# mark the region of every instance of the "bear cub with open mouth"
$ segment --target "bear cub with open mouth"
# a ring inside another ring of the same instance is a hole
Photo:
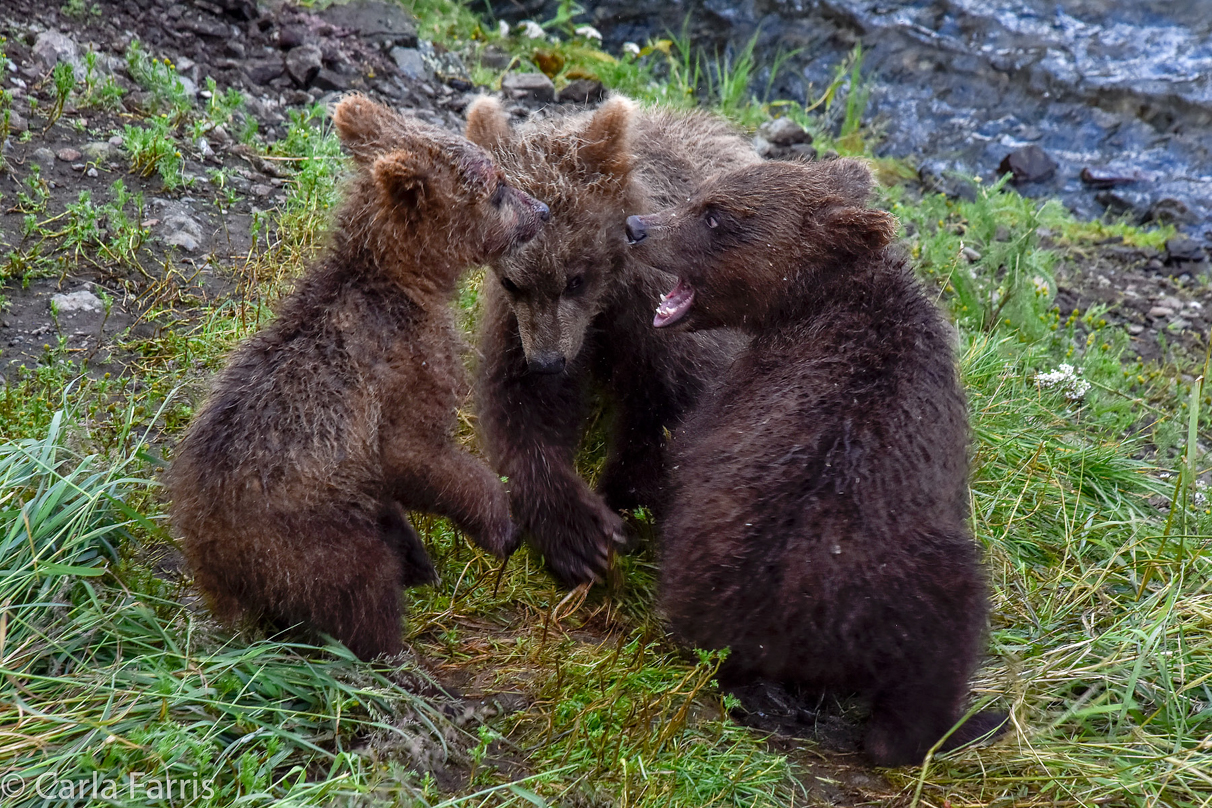
[[[723,675],[732,682],[763,678],[867,697],[873,709],[863,745],[873,763],[889,766],[918,763],[963,715],[971,675],[981,653],[988,606],[979,550],[967,527],[968,415],[955,364],[952,331],[894,248],[895,219],[866,205],[872,182],[868,169],[856,160],[807,164],[769,163],[734,170],[707,182],[687,202],[669,210],[627,219],[627,237],[643,259],[679,277],[657,308],[653,326],[695,330],[732,326],[754,337],[713,395],[681,429],[671,509],[664,526],[660,594],[662,609],[678,639],[700,648],[732,648]],[[951,734],[945,749],[976,739],[1005,723],[1005,716],[981,712]]]

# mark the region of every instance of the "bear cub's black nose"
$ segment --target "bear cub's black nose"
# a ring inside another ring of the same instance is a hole
[[[550,208],[545,204],[539,201],[537,208],[538,214],[541,221],[546,222],[550,220]]]
[[[633,215],[626,219],[625,227],[626,233],[629,243],[634,244],[641,242],[647,237],[646,229],[640,217]]]

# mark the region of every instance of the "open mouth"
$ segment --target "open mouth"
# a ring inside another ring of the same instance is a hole
[[[658,328],[667,326],[674,323],[683,318],[693,305],[695,294],[694,289],[684,280],[679,278],[677,283],[671,291],[662,297],[661,302],[656,310],[653,325]]]

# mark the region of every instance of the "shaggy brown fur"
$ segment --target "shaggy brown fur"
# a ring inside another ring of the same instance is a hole
[[[748,142],[720,119],[704,114],[639,109],[618,96],[591,112],[529,123],[513,132],[498,102],[478,100],[468,114],[468,137],[490,149],[511,182],[551,204],[552,222],[533,242],[492,264],[496,282],[484,285],[485,312],[481,346],[484,357],[478,380],[479,422],[492,463],[508,478],[514,514],[557,578],[569,585],[602,578],[612,547],[624,539],[619,510],[645,505],[660,514],[665,477],[664,436],[720,374],[742,342],[737,334],[721,331],[705,334],[657,334],[648,325],[652,306],[674,278],[629,255],[621,231],[626,214],[660,209],[682,200],[714,171],[758,162]],[[593,388],[605,395],[612,416],[606,465],[595,494],[576,473],[572,461],[586,427],[586,394]]]
[[[448,304],[460,272],[533,237],[548,214],[545,205],[507,185],[487,154],[474,144],[355,96],[340,102],[334,113],[335,128],[357,164],[327,256],[302,278],[272,324],[237,348],[178,448],[169,479],[173,520],[199,585],[219,618],[262,617],[280,626],[299,623],[337,637],[362,659],[400,650],[400,588],[434,580],[434,568],[403,510],[414,509],[446,515],[491,553],[507,557],[520,541],[508,513],[507,496],[495,473],[452,442],[455,410],[468,390],[458,355],[458,335]]]
[[[734,678],[758,676],[868,695],[874,707],[864,746],[873,761],[884,766],[917,763],[959,718],[980,650],[987,608],[979,551],[967,528],[967,410],[954,365],[952,332],[898,255],[886,247],[896,232],[892,216],[866,207],[871,175],[860,162],[841,160],[814,164],[767,164],[722,175],[673,210],[628,219],[627,231],[637,253],[679,275],[679,282],[659,308],[655,323],[686,329],[740,326],[755,338],[730,369],[715,396],[680,432],[674,499],[663,532],[661,604],[677,636],[700,648],[731,648],[728,673]],[[1001,722],[985,714],[958,732],[952,742],[968,741]]]

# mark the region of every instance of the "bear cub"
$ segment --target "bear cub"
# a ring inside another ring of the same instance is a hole
[[[714,172],[759,162],[748,140],[721,118],[700,112],[677,112],[639,106],[617,95],[592,111],[531,120],[515,128],[500,102],[482,97],[468,111],[467,137],[490,150],[507,177],[551,205],[551,221],[533,241],[494,262],[481,294],[484,306],[477,391],[479,424],[488,458],[508,478],[513,514],[559,581],[570,586],[605,578],[613,551],[626,541],[619,511],[645,506],[660,518],[668,476],[665,437],[720,375],[744,340],[726,329],[697,334],[655,332],[649,325],[652,303],[675,279],[629,252],[622,232],[627,213],[656,211],[678,203]],[[593,401],[604,402],[608,420],[607,458],[595,490],[578,475],[573,460],[588,430]]]
[[[535,236],[549,215],[545,205],[508,185],[486,152],[458,136],[400,115],[357,95],[334,108],[334,125],[355,166],[326,256],[303,276],[270,325],[237,347],[178,447],[168,477],[172,520],[199,587],[219,619],[260,618],[281,629],[296,624],[337,637],[363,660],[401,650],[401,588],[435,580],[434,567],[404,511],[414,509],[447,516],[487,551],[505,558],[517,547],[520,537],[509,515],[507,494],[495,473],[452,441],[456,410],[468,391],[459,356],[460,341],[449,303],[463,268],[491,260]]]
[[[657,307],[653,325],[663,329],[741,328],[753,336],[709,402],[705,402],[680,431],[673,500],[663,531],[660,595],[663,611],[678,638],[701,648],[732,648],[724,674],[734,681],[763,677],[822,691],[858,693],[873,706],[863,745],[874,764],[891,766],[917,763],[960,719],[981,648],[988,603],[978,547],[966,526],[968,415],[955,364],[950,328],[894,248],[895,219],[866,205],[872,177],[860,161],[838,160],[811,164],[771,163],[739,169],[709,181],[682,205],[626,221],[627,238],[644,259],[679,276]],[[974,740],[1005,723],[1002,715],[979,714],[951,735],[946,749]]]

